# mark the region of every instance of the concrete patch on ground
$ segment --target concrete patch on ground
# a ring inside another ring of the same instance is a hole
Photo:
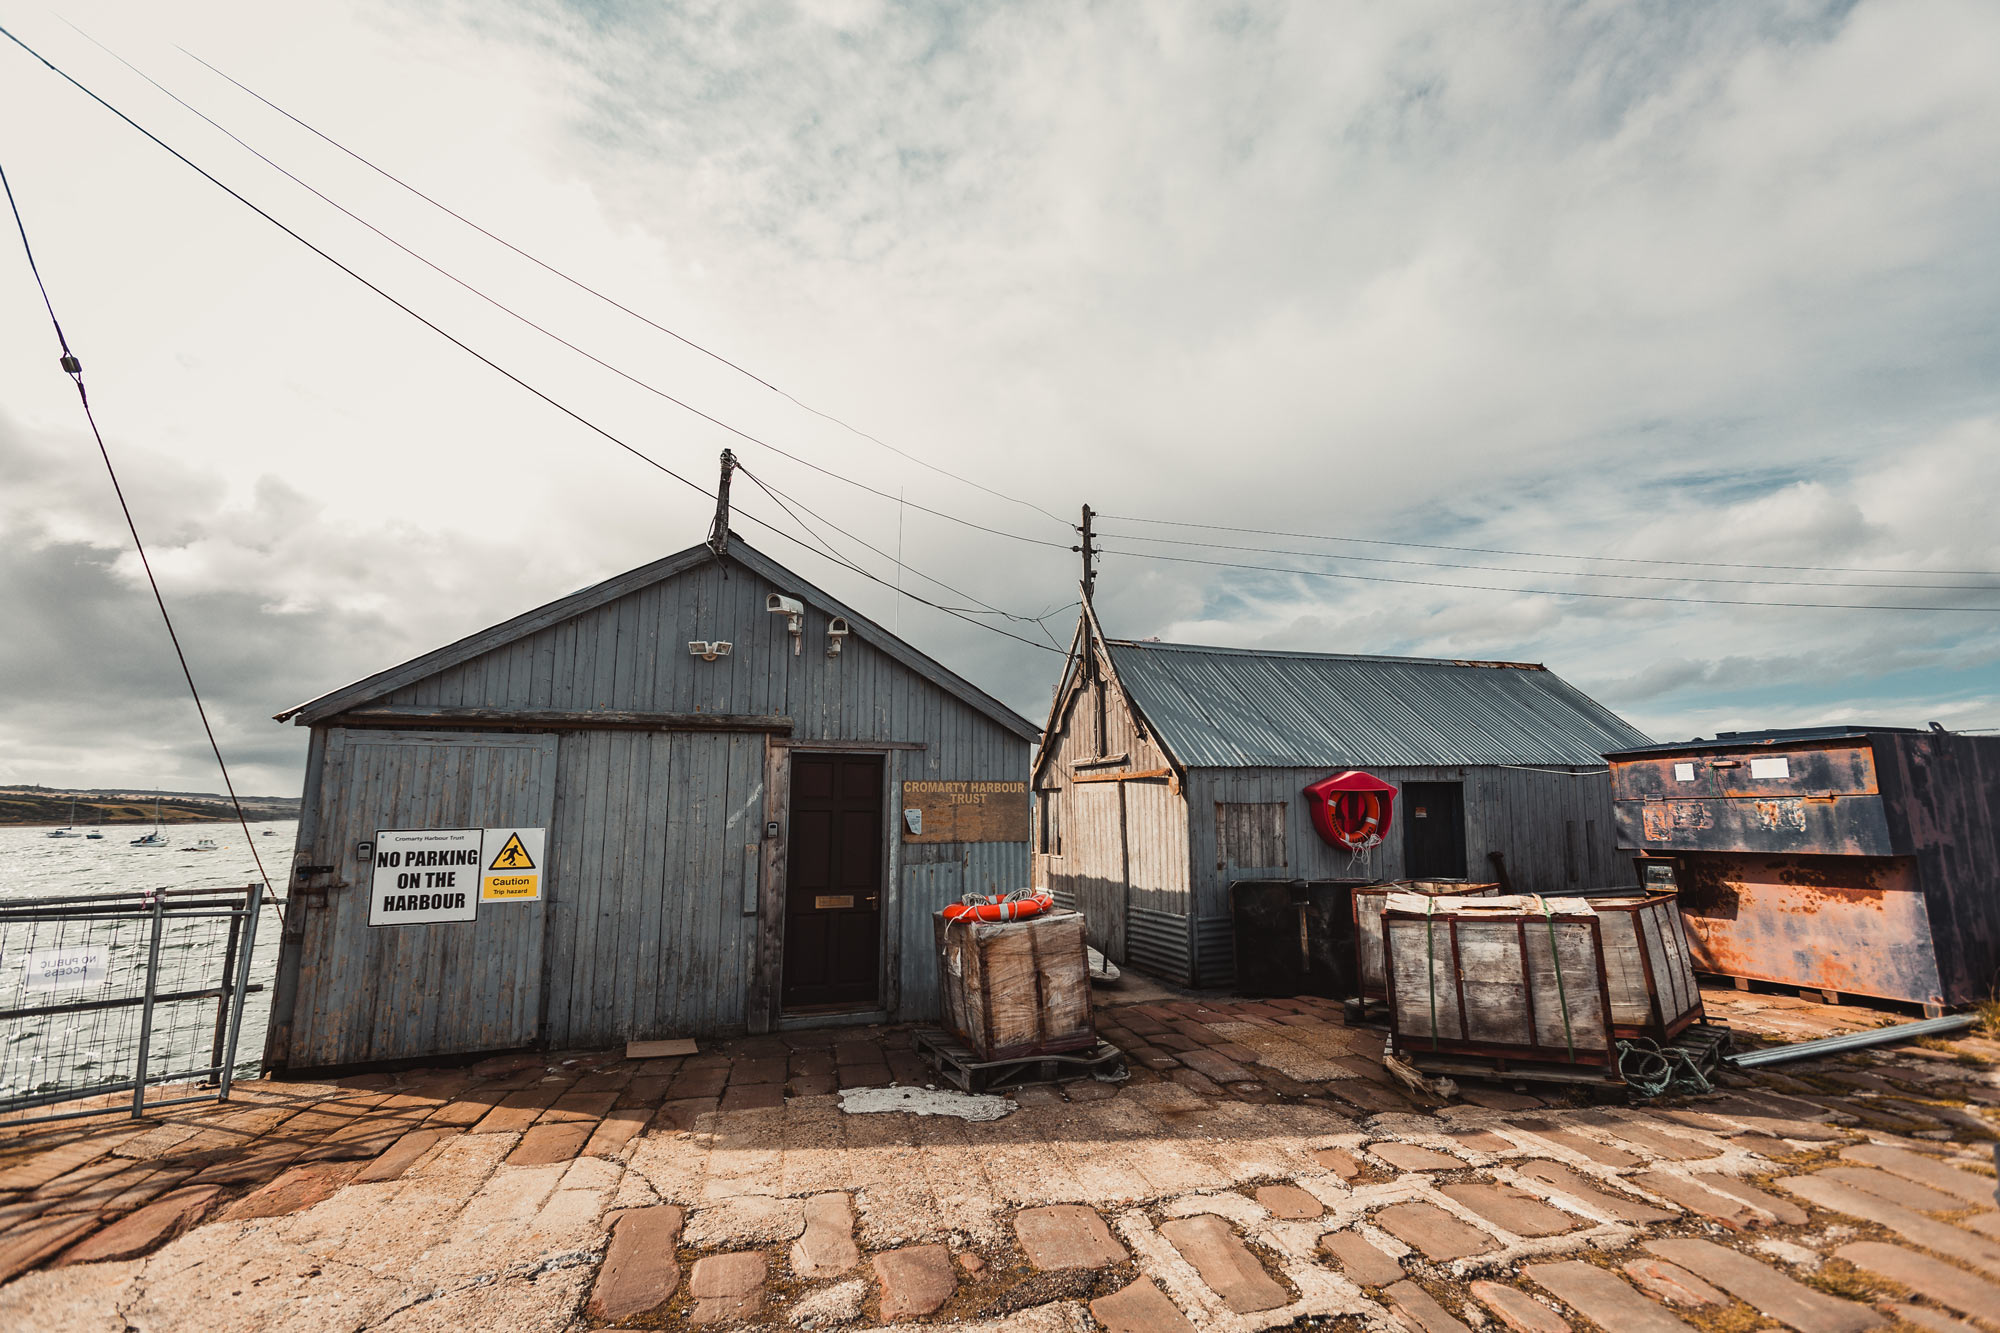
[[[923,1116],[948,1116],[971,1122],[983,1122],[1001,1119],[1019,1109],[1015,1102],[1003,1096],[891,1085],[884,1087],[843,1089],[839,1095],[841,1111],[848,1114],[865,1114],[899,1112]]]

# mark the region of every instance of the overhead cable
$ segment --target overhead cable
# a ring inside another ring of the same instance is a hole
[[[737,469],[747,476],[804,529],[814,531],[799,515],[798,510],[810,515],[822,525],[856,542],[883,559],[893,561],[934,585],[974,603],[986,613],[1021,623],[1033,624],[1054,642],[1042,621],[1055,612],[1044,613],[1043,617],[1032,617],[1006,611],[982,600],[971,594],[909,565],[895,556],[813,510],[802,501],[774,487],[739,463]],[[980,613],[966,608],[958,608],[969,614]],[[813,532],[823,542],[827,541],[823,535]]]
[[[802,519],[792,507],[757,476],[739,464],[736,470],[746,476],[786,512],[800,528],[813,538],[813,543],[802,542],[783,533],[793,542],[817,553],[860,576],[927,606],[1032,647],[1061,654],[1060,648],[1042,644],[976,618],[976,614],[963,608],[950,607],[921,597],[884,580],[851,559],[838,553],[827,540]],[[950,586],[906,566],[942,588]],[[992,612],[1013,619],[1027,619],[996,610]]]
[[[265,106],[387,180],[492,241],[574,287],[742,375],[810,413],[929,470],[990,495],[1030,509],[1068,527],[1069,522],[1031,501],[999,490],[941,466],[889,442],[803,400],[742,365],[642,313],[501,236],[371,160],[187,48],[177,47],[182,53]]]
[[[528,328],[548,338],[603,369],[733,435],[851,487],[976,530],[1022,542],[1067,550],[1068,544],[1034,538],[976,522],[896,496],[814,462],[737,427],[641,377],[601,357],[524,314],[406,244],[286,168],[109,47],[80,29],[76,30],[154,88],[281,175],[404,254]]]
[[[1915,605],[1765,601],[1687,596],[1673,596],[1532,588],[1397,578],[1388,576],[1239,563],[1116,548],[1099,548],[1102,554],[1121,554],[1140,559],[1307,577],[1491,592],[1507,592],[1527,595],[1686,604],[1730,605],[1755,607],[1961,613],[2000,613],[2000,606],[1921,606]]]
[[[1313,540],[1531,558],[1713,568],[1808,572],[2000,577],[2000,570],[1980,569],[1919,570],[1896,568],[1797,565],[1628,557],[1594,554],[1557,553],[1441,544],[1321,533],[1288,531],[1135,516],[1096,515],[1113,521],[1293,539]]]
[[[35,282],[49,316],[61,351],[60,366],[75,384],[83,410],[115,494],[198,715],[259,876],[260,894],[269,890],[270,883],[237,793],[190,667],[106,445],[89,402],[81,364],[68,343],[35,258],[24,220],[4,170],[0,165],[0,190],[4,190]],[[282,901],[275,904],[283,922]]]
[[[2,25],[0,34],[136,131],[273,226],[399,310],[501,376],[624,451],[713,502],[715,493],[651,456],[481,352],[415,310],[233,189],[48,59]],[[810,550],[814,548],[755,515],[743,515],[793,545]],[[1043,646],[971,617],[961,617],[973,624],[1039,648]],[[906,590],[901,595],[940,611],[946,608]],[[884,582],[859,570],[874,582]]]
[[[1691,582],[1742,585],[1866,589],[2000,591],[2000,584],[1969,584],[1899,583],[1740,578],[1692,574],[1611,573],[1581,570],[1558,570],[1360,555],[1328,551],[1312,551],[1154,536],[1131,533],[1107,534],[1137,541],[1229,551],[1416,567],[1515,573],[1570,578],[1585,578],[1677,583]]]

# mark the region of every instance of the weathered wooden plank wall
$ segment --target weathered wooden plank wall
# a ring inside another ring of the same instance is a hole
[[[372,863],[359,861],[356,845],[384,829],[544,825],[552,811],[557,766],[554,736],[330,731],[324,744],[326,765],[316,823],[324,832],[317,850],[346,889],[294,896],[294,920],[318,927],[295,935],[288,924],[286,946],[297,951],[290,982],[296,997],[286,1060],[294,1065],[326,1065],[517,1046],[533,1040],[545,922],[538,906],[509,904],[481,913],[476,922],[374,929],[367,924]]]
[[[363,752],[329,747],[299,862],[331,862],[344,846],[337,921],[309,908],[286,949],[297,957],[294,1020],[272,1033],[273,1059],[294,1067],[385,1058],[356,1034],[376,1023],[377,975],[425,977],[423,969],[475,961],[505,987],[507,1023],[493,1028],[489,1046],[605,1044],[633,1037],[742,1031],[749,1013],[766,874],[782,874],[782,856],[763,847],[768,744],[762,733],[590,729],[582,725],[430,734],[441,739],[363,773],[355,754],[397,744],[409,734],[386,729],[346,733],[363,739]],[[767,582],[743,566],[706,562],[393,691],[377,703],[425,707],[785,716],[795,721],[781,745],[824,743],[886,752],[883,1001],[895,1018],[921,1020],[937,1014],[930,914],[965,891],[1004,892],[1029,883],[1028,843],[932,843],[906,847],[899,838],[901,781],[1022,779],[1028,743],[981,711],[851,633],[828,658],[827,613],[809,606],[796,652],[784,618],[765,609],[768,593],[800,591]],[[380,827],[543,823],[549,830],[543,902],[482,913],[475,931],[458,925],[367,932],[365,882],[351,863],[353,846]],[[479,797],[489,780],[478,758],[468,770],[460,754],[468,745],[541,746],[549,757],[531,789],[541,812]],[[434,985],[406,985],[396,998],[395,1040],[423,1045],[422,1025],[447,1022],[446,1007],[463,1003]],[[547,922],[545,960],[479,947],[490,919]],[[730,656],[709,663],[688,653],[689,640],[730,640]]]
[[[1048,890],[1060,904],[1085,914],[1090,944],[1121,965],[1132,960],[1135,941],[1129,928],[1132,908],[1154,914],[1139,932],[1142,965],[1174,975],[1172,959],[1187,953],[1158,928],[1157,915],[1187,916],[1186,806],[1174,782],[1165,776],[1119,781],[1075,780],[1118,771],[1157,773],[1170,767],[1164,751],[1135,718],[1095,647],[1082,662],[1082,673],[1064,681],[1062,705],[1036,766],[1037,800],[1060,803],[1062,832],[1060,852],[1036,845],[1034,886]]]

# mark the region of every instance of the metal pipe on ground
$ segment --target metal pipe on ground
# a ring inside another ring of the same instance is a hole
[[[1828,1055],[1956,1031],[1973,1026],[1978,1020],[1976,1015],[1960,1014],[1838,1035],[1784,1046],[1767,1048],[1728,1057],[1728,1062],[1735,1068],[1751,1068]]]

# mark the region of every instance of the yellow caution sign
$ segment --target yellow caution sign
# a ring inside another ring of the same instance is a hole
[[[539,865],[544,855],[545,828],[517,828],[484,829],[480,897],[482,902],[532,902],[541,898]]]
[[[513,832],[499,852],[488,866],[488,870],[499,871],[504,870],[508,871],[531,870],[535,868],[535,863],[524,846],[518,832]]]

